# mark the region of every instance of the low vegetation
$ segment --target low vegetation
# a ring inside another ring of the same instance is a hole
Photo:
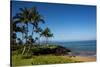
[[[57,45],[32,45],[29,47],[31,47],[29,52],[27,53],[26,51],[26,54],[30,55],[28,54],[33,55],[37,55],[35,56],[40,55],[46,55],[50,54],[57,55],[64,55],[69,53],[70,51],[71,53],[71,50],[61,46]],[[22,48],[25,46],[21,45],[16,46],[18,45],[14,46],[12,46],[12,55],[17,54],[15,55],[20,54],[22,53]],[[28,50],[28,47],[26,45],[27,48],[26,49]]]
[[[16,56],[18,55],[14,55],[13,57],[12,55],[12,65],[15,66],[21,66],[30,65],[34,65],[47,64],[51,64],[64,63],[76,63],[80,61],[76,61],[66,56],[65,58],[65,56],[61,56],[49,55],[43,55],[37,56],[33,56],[30,58],[26,59],[25,56],[20,55]],[[24,57],[24,58],[23,59],[23,57]]]
[[[73,60],[70,58],[66,56],[62,56],[67,54],[72,51],[64,47],[57,45],[37,45],[31,46],[31,48],[29,52],[30,53],[27,53],[23,55],[20,53],[22,53],[21,50],[22,52],[21,48],[25,47],[24,46],[18,45],[17,47],[16,45],[17,49],[13,48],[15,47],[13,46],[12,55],[12,65],[14,66],[29,65],[34,65],[45,64],[49,64],[64,63],[70,63],[79,62],[74,60]]]

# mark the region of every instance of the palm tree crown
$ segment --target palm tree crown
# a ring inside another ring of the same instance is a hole
[[[46,28],[45,29],[40,35],[45,37],[46,39],[46,45],[48,41],[48,38],[53,37],[53,35],[48,27]]]

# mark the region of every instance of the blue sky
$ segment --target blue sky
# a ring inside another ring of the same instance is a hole
[[[59,41],[71,41],[86,40],[96,40],[96,7],[94,6],[89,6],[83,5],[85,6],[80,5],[76,5],[64,4],[54,4],[46,3],[30,2],[14,1],[12,3],[12,14],[13,16],[18,12],[20,11],[19,8],[27,7],[28,8],[32,8],[30,7],[35,6],[37,7],[39,12],[46,18],[44,19],[46,23],[44,24],[42,24],[43,29],[44,27],[48,27],[52,30],[51,31],[54,35],[54,37],[50,40]],[[31,30],[31,25],[29,25],[29,30]],[[21,36],[20,32],[19,34],[18,32],[18,36]]]

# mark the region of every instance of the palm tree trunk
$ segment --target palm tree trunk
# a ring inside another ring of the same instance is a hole
[[[27,40],[28,38],[28,22],[27,24]],[[28,45],[27,42],[26,44]]]
[[[29,45],[27,52],[27,56],[30,50],[31,46]]]
[[[22,46],[24,43],[23,44],[24,37],[24,33],[22,33]]]
[[[24,48],[22,52],[22,55],[24,55],[26,48],[25,44],[24,47]]]
[[[22,55],[24,55],[26,48],[25,44],[26,45],[28,43],[26,43],[25,42],[24,47],[22,53]],[[28,34],[25,34],[25,38],[26,37],[28,37],[26,35]],[[27,42],[27,38],[26,38],[26,42]]]
[[[23,31],[22,34],[22,46],[24,44],[23,41]],[[23,52],[25,49],[25,47],[24,47],[22,52],[22,56],[24,53]]]
[[[39,39],[39,46],[40,44],[40,35],[38,41]]]
[[[27,37],[26,37],[28,40],[28,23],[26,23],[27,27],[27,35],[26,33]],[[26,41],[26,45],[28,45],[27,40]],[[27,55],[29,54],[27,53],[26,53]],[[30,45],[29,44],[29,46],[30,46]]]
[[[46,37],[46,46],[48,43],[48,37]]]
[[[27,56],[29,52],[31,47],[32,43],[31,43],[28,48],[27,52]],[[32,37],[34,33],[33,32],[32,30]],[[34,26],[33,29],[34,31]]]
[[[41,45],[41,40],[40,42],[41,35],[39,33],[39,45]]]
[[[32,33],[32,38],[34,34],[34,31],[33,33],[34,28],[33,26]],[[32,44],[33,44],[33,43],[32,42]]]
[[[31,46],[33,43],[31,43],[28,48],[27,52],[27,56],[30,50]],[[32,38],[34,34],[34,33],[32,30]],[[28,26],[27,24],[27,28],[28,30]],[[34,26],[33,29],[34,31]]]
[[[28,23],[26,22],[27,29],[26,36],[26,45],[29,45],[27,44],[28,32]],[[26,50],[26,46],[24,44],[24,48],[22,52],[22,54],[23,56]]]

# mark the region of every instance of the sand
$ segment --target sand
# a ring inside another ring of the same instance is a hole
[[[87,62],[95,62],[96,60],[96,56],[63,56],[66,58],[70,58],[76,61]]]
[[[96,57],[94,56],[76,56],[74,57],[70,57],[73,59],[78,61],[87,62],[91,62],[96,61]]]

